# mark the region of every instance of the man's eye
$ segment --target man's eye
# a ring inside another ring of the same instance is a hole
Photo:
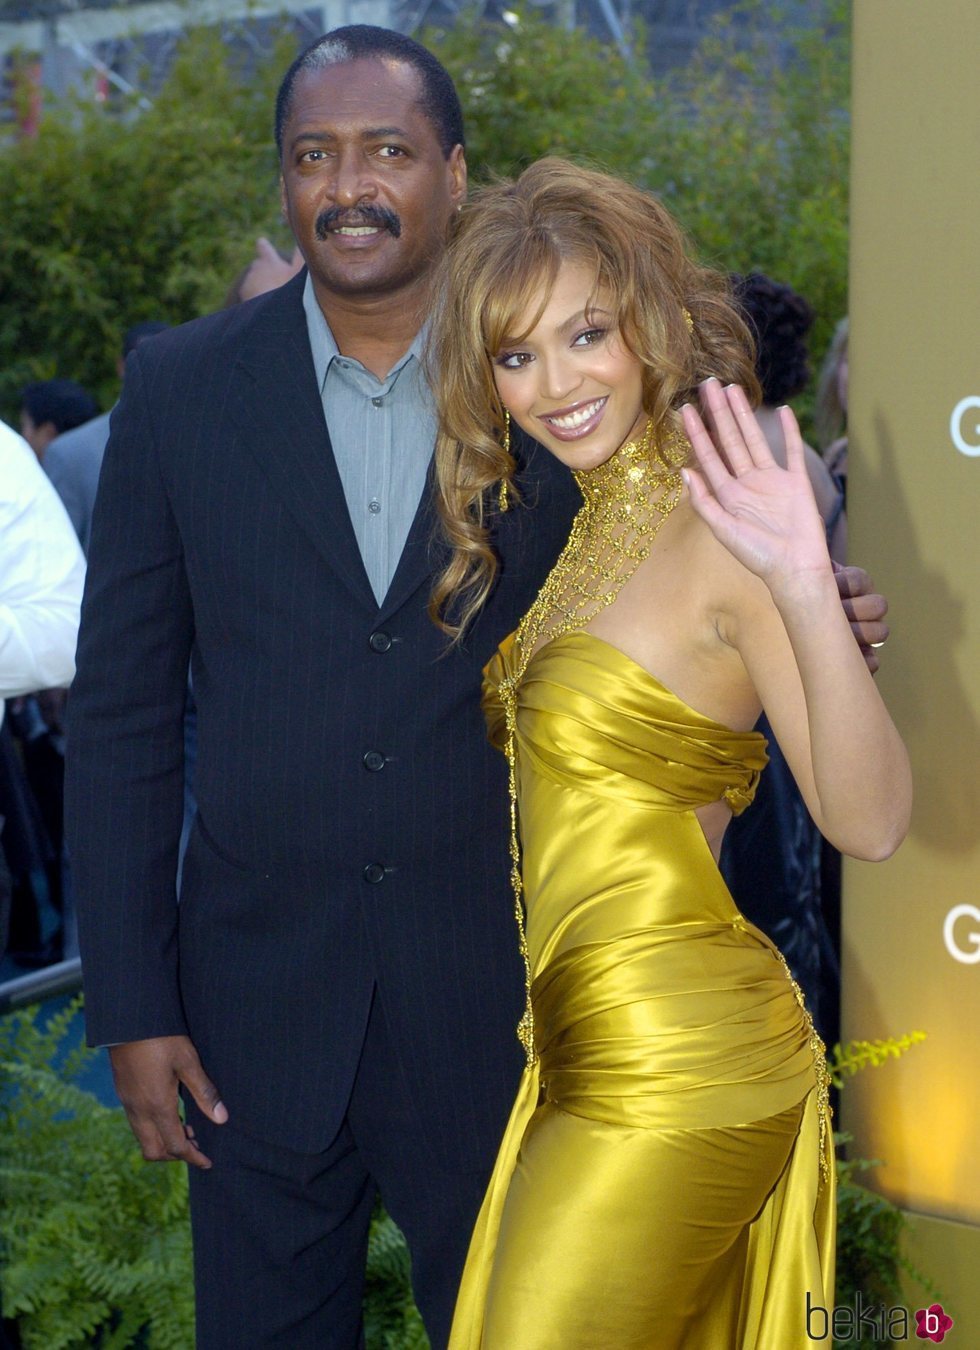
[[[577,335],[573,342],[572,346],[586,346],[593,345],[601,341],[605,336],[608,330],[603,328],[590,328]]]
[[[318,162],[326,158],[326,152],[321,149],[313,149],[307,151],[300,155],[300,163],[313,163]]]
[[[512,370],[524,368],[533,359],[530,353],[518,351],[501,353],[496,359],[496,364],[503,368]]]
[[[406,153],[402,147],[395,145],[385,145],[380,148],[380,155],[385,158],[396,158],[403,157]]]

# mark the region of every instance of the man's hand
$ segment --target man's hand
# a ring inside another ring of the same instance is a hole
[[[183,1083],[200,1109],[215,1124],[224,1124],[229,1117],[216,1088],[204,1072],[196,1051],[189,1037],[181,1035],[135,1041],[110,1047],[109,1052],[116,1090],[145,1159],[149,1161],[180,1160],[203,1169],[211,1168],[211,1163],[194,1141],[193,1129],[181,1121],[178,1108],[178,1086]]]
[[[879,669],[879,660],[876,648],[882,646],[889,634],[889,629],[884,620],[888,607],[884,597],[873,592],[873,584],[870,577],[863,569],[851,566],[843,567],[835,563],[834,570],[840,596],[853,633],[870,671],[874,674]]]

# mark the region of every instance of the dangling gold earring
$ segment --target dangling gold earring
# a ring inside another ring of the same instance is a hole
[[[506,513],[509,508],[508,475],[509,468],[501,479],[498,495],[498,505],[501,513]],[[505,410],[504,419],[504,433],[502,447],[505,455],[510,456],[510,416],[509,411]]]

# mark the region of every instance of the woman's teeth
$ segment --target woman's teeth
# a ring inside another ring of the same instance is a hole
[[[587,422],[598,412],[605,400],[600,399],[563,416],[548,416],[543,419],[552,425],[563,430],[574,430]]]

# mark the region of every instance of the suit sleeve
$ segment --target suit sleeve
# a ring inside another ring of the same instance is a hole
[[[150,378],[137,352],[130,358],[122,398],[114,413],[95,515],[77,658],[77,673],[70,700],[66,780],[66,827],[79,920],[89,1043],[108,1044],[187,1032],[178,988],[176,867],[183,808],[183,718],[194,625],[181,542],[161,462],[154,414],[168,407],[168,384],[158,367]]]

